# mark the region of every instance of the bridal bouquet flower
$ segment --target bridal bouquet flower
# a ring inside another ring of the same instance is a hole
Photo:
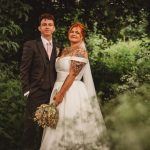
[[[57,125],[59,117],[59,113],[55,103],[50,103],[52,104],[43,104],[37,108],[36,113],[35,111],[34,121],[38,123],[38,125],[44,128],[47,126],[55,129]]]

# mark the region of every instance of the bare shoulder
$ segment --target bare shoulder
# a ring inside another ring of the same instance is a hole
[[[74,55],[78,57],[88,58],[88,54],[87,50],[82,48],[78,48],[75,53]]]

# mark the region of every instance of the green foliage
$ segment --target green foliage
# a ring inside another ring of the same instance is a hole
[[[125,18],[127,19],[123,21],[123,25],[121,31],[120,29],[120,34],[123,40],[126,40],[130,38],[131,39],[139,39],[143,37],[146,33],[146,31],[148,24],[148,19],[147,21],[148,14],[145,10],[141,9],[139,13],[139,16],[133,15],[130,14],[130,15]]]
[[[24,20],[28,20],[28,16],[26,15],[30,12],[28,11],[32,8],[30,6],[24,3],[19,0],[10,1],[8,0],[1,0],[1,5],[3,5],[3,7],[1,7],[1,12],[0,17],[1,23],[0,21],[1,26],[0,31],[1,35],[0,38],[1,40],[5,39],[10,40],[14,40],[11,38],[17,35],[22,32],[22,31],[19,25],[22,25],[19,23],[19,19],[20,21],[26,19]],[[19,7],[16,7],[17,6]]]
[[[97,31],[97,24],[95,21],[94,26],[94,32],[88,31],[88,38],[86,39],[87,47],[87,48],[89,52],[90,60],[92,61],[90,61],[92,65],[96,65],[96,63],[101,56],[102,55],[102,51],[111,45],[111,42],[107,40],[107,38],[103,35]],[[95,68],[96,70],[96,67]]]
[[[149,57],[150,49],[150,40],[145,35],[141,40],[139,39],[131,39],[127,41],[121,40],[121,39],[114,43],[110,41],[95,28],[95,32],[90,32],[88,33],[88,37],[86,41],[87,43],[87,48],[89,52],[90,62],[92,66],[92,70],[95,81],[96,88],[99,92],[99,94],[103,100],[111,99],[113,97],[120,93],[122,93],[127,90],[134,89],[135,89],[140,85],[143,83],[147,83],[150,79],[149,75],[150,65]],[[97,24],[95,24],[96,28]]]
[[[150,78],[148,76],[150,72],[149,73],[150,69],[150,58],[149,60],[150,56],[150,39],[148,38],[143,38],[142,40],[141,47],[141,51],[140,49],[139,54],[138,52],[136,57],[137,57],[136,65],[137,63],[137,70],[136,70],[139,76],[141,76],[141,78],[145,78],[145,79],[147,78],[148,80],[146,81],[150,80]]]
[[[15,41],[14,41],[13,37],[19,34],[20,32],[21,34],[21,28],[17,25],[13,22],[15,21],[9,21],[11,22],[7,23],[7,26],[1,26],[0,29],[0,50],[3,55],[6,54],[7,54],[12,51],[13,52],[17,52],[17,51],[19,47],[18,43]]]
[[[114,41],[118,38],[118,36],[124,37],[130,35],[130,33],[134,33],[137,37],[138,36],[137,32],[142,33],[142,31],[139,32],[138,29],[136,31],[137,33],[135,34],[135,31],[131,32],[137,28],[141,29],[144,27],[138,27],[142,24],[140,22],[142,18],[141,11],[145,12],[142,14],[149,12],[148,9],[144,9],[148,7],[149,7],[148,2],[144,2],[141,0],[134,1],[120,0],[119,1],[113,0],[99,0],[95,1],[87,0],[82,0],[78,1],[72,0],[57,1],[51,0],[35,0],[33,1],[28,1],[28,4],[32,6],[33,8],[30,15],[31,19],[29,23],[31,23],[31,28],[28,30],[32,30],[31,32],[32,34],[35,27],[35,21],[34,21],[41,13],[45,12],[49,12],[53,14],[56,18],[56,23],[58,26],[57,30],[58,29],[62,27],[68,27],[71,23],[71,22],[79,20],[80,21],[87,25],[88,29],[89,29],[94,32],[94,23],[97,22],[97,29],[106,37]],[[123,31],[124,27],[129,29],[125,29],[127,31]],[[132,24],[131,27],[133,29],[130,29],[130,24]],[[120,35],[120,31],[124,33]],[[34,34],[30,36],[33,38]],[[145,15],[142,16],[145,17]]]
[[[19,50],[21,38],[20,40],[19,35],[23,33],[22,32],[21,26],[22,22],[28,19],[28,13],[31,8],[30,6],[24,3],[19,0],[1,0],[0,2],[1,6],[0,13],[0,60],[0,100],[0,113],[1,111],[0,118],[0,139],[1,143],[0,145],[0,149],[7,150],[18,149],[20,142],[20,138],[22,133],[23,111],[25,102],[22,96],[20,82],[18,76],[18,62],[17,54]]]
[[[19,0],[1,0],[0,3],[2,7],[1,6],[0,15],[0,51],[1,55],[0,60],[1,61],[5,62],[7,64],[9,59],[9,63],[11,58],[11,60],[14,60],[14,53],[17,53],[19,49],[19,40],[20,42],[19,36],[22,32],[22,30],[20,26],[21,25],[21,21],[27,20],[28,18],[27,14],[31,8],[30,6],[24,3]]]
[[[36,0],[27,2],[18,0],[1,0],[0,19],[0,99],[0,111],[2,112],[0,115],[0,138],[1,142],[0,149],[19,149],[20,147],[19,143],[22,133],[23,111],[25,102],[22,96],[19,77],[18,60],[18,52],[21,45],[27,34],[32,38],[34,38],[35,20],[42,12],[50,12],[54,14],[56,18],[56,27],[55,38],[66,46],[67,40],[67,30],[71,23],[75,21],[81,21],[87,26],[87,35],[86,42],[90,60],[92,67],[93,76],[95,81],[96,88],[103,101],[108,100],[103,110],[106,119],[106,123],[110,137],[111,146],[112,150],[125,150],[129,149],[136,150],[146,150],[150,147],[148,139],[149,139],[149,127],[150,123],[148,117],[150,112],[149,107],[149,85],[150,77],[149,73],[150,69],[150,61],[149,57],[150,51],[150,40],[147,36],[148,27],[149,7],[148,2],[144,2],[141,0],[130,2],[123,0],[118,1],[114,0],[103,0],[93,1],[89,0],[75,1],[71,0],[59,1]],[[25,26],[28,20],[29,26]],[[123,95],[119,94],[126,93]]]
[[[1,111],[0,118],[0,139],[1,143],[0,145],[0,149],[18,149],[18,148],[20,144],[20,139],[22,135],[23,123],[23,115],[24,107],[25,103],[23,97],[20,95],[22,95],[20,86],[20,82],[17,78],[17,80],[13,79],[7,79],[3,76],[1,76],[0,79],[0,113]]]
[[[134,30],[138,27],[140,27],[136,25],[142,19],[141,12],[142,11],[149,12],[149,6],[148,1],[137,0],[135,3],[135,1],[119,0],[100,0],[94,1],[86,0],[82,0],[80,4],[82,4],[80,6],[83,10],[84,8],[84,16],[82,16],[88,25],[88,26],[92,31],[93,29],[93,23],[96,21],[98,24],[97,29],[103,32],[101,33],[107,37],[107,38],[112,40],[114,41],[120,36],[120,32],[124,27],[129,26],[129,28],[131,23],[132,23],[132,29]],[[129,20],[129,15],[133,22],[130,22],[131,20]],[[139,32],[137,28],[136,32],[137,30],[136,36],[138,32]],[[130,29],[130,33],[133,33]],[[134,18],[135,20],[134,22],[133,20]],[[128,34],[129,36],[130,38],[130,34]],[[141,15],[141,19],[140,17]]]
[[[92,67],[94,78],[96,81],[96,87],[100,93],[102,99],[109,99],[117,94],[118,86],[122,85],[123,82],[124,84],[123,78],[125,78],[124,75],[131,74],[137,70],[137,57],[140,57],[136,55],[138,55],[143,48],[141,45],[141,40],[135,40],[123,41],[119,40],[118,42],[114,43],[108,41],[103,35],[96,33],[91,33],[90,32],[88,40],[87,38],[87,43],[88,51],[90,48],[89,54],[90,60]],[[142,63],[146,64],[146,60]],[[143,70],[145,74],[145,69],[143,69]],[[139,68],[142,69],[143,67]]]
[[[125,74],[121,77],[122,85],[118,86],[117,88],[117,92],[120,93],[124,92],[124,91],[133,89],[133,90],[137,88],[142,84],[145,83],[149,83],[150,81],[150,58],[149,60],[150,52],[150,39],[144,37],[140,45],[140,49],[135,55],[135,65],[133,67],[134,69],[130,72],[126,74]]]
[[[68,45],[69,41],[68,43],[68,30],[71,24],[78,21],[83,22],[83,18],[82,20],[81,16],[83,13],[83,11],[77,8],[75,9],[72,8],[72,11],[70,12],[71,11],[65,12],[65,10],[63,16],[59,17],[61,18],[56,18],[56,32],[54,33],[55,39],[59,39],[58,41],[62,43],[64,46]]]
[[[98,61],[102,61],[110,71],[115,72],[117,71],[120,75],[127,73],[133,70],[134,70],[135,60],[135,55],[139,50],[140,41],[137,40],[133,41],[132,40],[125,42],[119,41],[103,51],[103,57],[98,59],[100,60]]]
[[[149,145],[150,131],[150,122],[149,118],[150,112],[150,97],[149,93],[150,89],[150,85],[149,84],[145,84],[141,86],[134,92],[135,93],[129,91],[122,95],[120,95],[116,98],[112,100],[106,105],[105,104],[104,110],[106,117],[105,119],[107,127],[108,132],[110,137],[111,149],[114,150],[125,150],[129,149],[136,150],[149,150],[150,144]]]
[[[150,103],[149,101],[150,99],[149,92],[150,88],[149,84],[150,80],[150,62],[149,58],[150,50],[150,38],[145,37],[141,40],[119,41],[115,43],[108,43],[108,48],[100,49],[107,44],[107,40],[101,39],[97,36],[93,35],[94,39],[92,43],[92,37],[90,39],[91,41],[88,43],[90,48],[93,48],[90,57],[95,58],[90,60],[94,62],[92,62],[93,74],[96,81],[97,89],[100,91],[99,94],[102,99],[103,100],[109,99],[109,101],[103,101],[105,104],[103,108],[103,112],[105,116],[106,125],[107,125],[110,138],[111,150],[124,150],[128,149],[137,150],[148,150],[150,146],[148,141],[150,133],[150,124],[149,119],[150,111],[149,107]],[[97,45],[96,43],[101,43],[101,47]],[[117,98],[110,99],[114,97]],[[121,95],[121,93],[125,93]]]

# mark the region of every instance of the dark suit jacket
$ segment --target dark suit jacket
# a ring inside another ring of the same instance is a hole
[[[48,57],[47,55],[41,39],[40,37],[39,39],[30,41],[28,41],[24,44],[22,58],[20,70],[21,72],[21,78],[23,93],[30,91],[30,94],[41,88],[43,83],[44,79],[45,70],[47,66],[47,61]],[[56,79],[55,62],[56,57],[57,53],[56,52],[56,45],[54,41],[53,43],[53,48],[49,65],[50,65],[50,83],[46,83],[51,85],[50,86],[52,89]]]

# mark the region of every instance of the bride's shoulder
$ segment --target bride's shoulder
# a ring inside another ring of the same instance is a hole
[[[75,56],[79,57],[88,58],[88,53],[86,49],[82,48],[78,48],[75,52]]]
[[[69,47],[65,47],[62,51],[62,55],[64,55],[65,53],[65,55],[69,53],[70,49]]]
[[[79,57],[88,58],[88,53],[86,49],[84,48],[79,47],[77,48],[65,47],[63,50],[62,54],[65,55],[69,55]]]

